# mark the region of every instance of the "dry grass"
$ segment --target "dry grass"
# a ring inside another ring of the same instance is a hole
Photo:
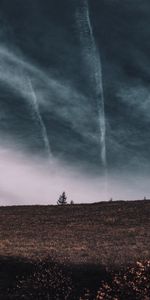
[[[58,206],[52,206],[0,207],[0,256],[14,256],[32,259],[44,258],[50,256],[56,261],[77,264],[89,264],[89,263],[102,265],[107,267],[125,265],[135,262],[142,259],[149,259],[150,255],[150,249],[148,246],[150,243],[150,200],[145,201],[103,203],[84,205],[70,205],[62,207]]]
[[[16,299],[67,300],[75,300],[84,299],[93,300],[98,299],[105,300],[109,299],[112,300],[149,300],[148,296],[150,293],[149,277],[150,241],[150,200],[145,201],[125,202],[114,202],[83,205],[52,206],[0,207],[0,300]],[[145,262],[137,265],[137,261],[141,261]],[[145,283],[145,290],[141,289]]]

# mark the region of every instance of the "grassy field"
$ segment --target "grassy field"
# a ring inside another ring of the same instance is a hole
[[[9,287],[8,281],[13,287],[13,282],[21,269],[21,274],[26,273],[25,269],[29,269],[29,274],[36,264],[47,259],[52,263],[56,263],[65,268],[65,272],[72,272],[74,281],[80,281],[80,291],[82,286],[95,285],[95,289],[104,275],[107,277],[106,273],[110,270],[119,270],[137,262],[137,261],[150,260],[150,200],[126,202],[124,201],[112,202],[104,202],[93,204],[68,205],[64,206],[27,206],[5,207],[0,207],[0,254],[1,260],[0,277],[1,287],[0,294],[4,289],[7,280],[7,290]],[[0,299],[16,299],[11,296],[0,297]],[[64,298],[54,298],[54,296],[50,299],[58,299],[62,300]],[[49,299],[44,297],[36,299]]]

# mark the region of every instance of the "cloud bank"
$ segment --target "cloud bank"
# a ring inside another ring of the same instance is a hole
[[[127,199],[143,199],[145,195],[148,199],[150,195],[149,190],[149,181],[144,178],[138,177],[128,177],[124,174],[124,178],[120,178],[119,174],[113,174],[109,175],[106,183],[106,178],[98,176],[93,178],[90,173],[86,174],[77,170],[67,166],[66,164],[54,159],[48,164],[45,161],[33,158],[31,159],[21,152],[16,151],[12,151],[2,148],[0,150],[0,167],[1,171],[0,176],[0,205],[10,205],[51,204],[56,204],[59,197],[62,192],[65,191],[68,197],[68,202],[72,200],[76,203],[89,203],[108,200],[112,197],[114,200]]]

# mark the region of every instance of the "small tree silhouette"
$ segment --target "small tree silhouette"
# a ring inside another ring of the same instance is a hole
[[[58,205],[66,205],[67,203],[67,198],[65,192],[63,192],[62,195],[61,194],[57,202]]]

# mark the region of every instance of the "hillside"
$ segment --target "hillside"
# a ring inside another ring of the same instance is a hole
[[[117,266],[129,264],[143,258],[150,258],[150,249],[148,246],[150,243],[150,200],[145,201],[119,202],[104,202],[93,204],[67,205],[63,207],[57,206],[32,206],[0,207],[0,256],[6,256],[17,257],[35,260],[49,256],[56,261],[76,264],[96,264],[106,266]]]

